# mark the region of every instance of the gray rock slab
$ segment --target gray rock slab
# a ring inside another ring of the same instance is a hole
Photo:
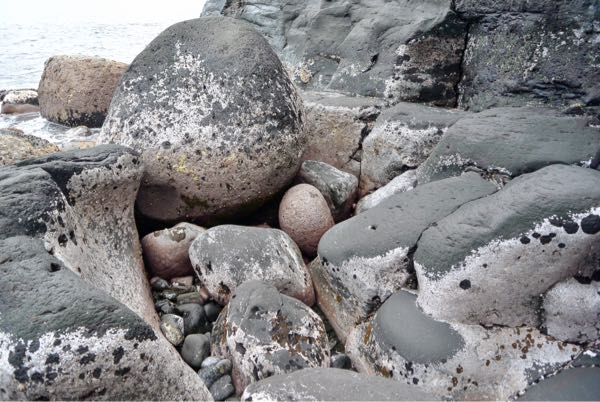
[[[372,193],[360,199],[356,205],[355,213],[359,214],[378,205],[392,195],[412,190],[416,187],[417,183],[416,170],[409,170],[396,177],[384,186],[378,189]]]

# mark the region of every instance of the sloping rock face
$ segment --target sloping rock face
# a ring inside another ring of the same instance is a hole
[[[536,104],[550,104],[558,107],[576,103],[598,106],[600,86],[600,29],[597,22],[600,17],[600,4],[595,0],[544,0],[532,1],[456,0],[456,12],[470,24],[462,69],[464,75],[460,85],[460,107],[476,111],[496,106]]]
[[[451,9],[452,1],[429,0],[416,2],[409,0],[384,1],[342,0],[327,1],[321,0],[267,0],[240,0],[232,1],[208,0],[204,15],[222,14],[242,19],[251,23],[266,37],[293,74],[296,83],[303,87],[344,92],[364,96],[387,97],[392,99],[432,103],[445,106],[456,105],[456,86],[460,77],[460,65],[465,42],[466,25]]]
[[[0,166],[12,164],[23,160],[40,156],[60,151],[57,146],[41,138],[30,135],[26,135],[15,129],[0,129]]]
[[[304,114],[301,99],[279,60],[266,41],[246,23],[230,18],[212,17],[186,21],[173,25],[162,33],[134,60],[117,89],[100,138],[103,143],[112,142],[132,147],[142,153],[146,171],[137,202],[138,207],[144,216],[163,221],[192,220],[204,221],[252,212],[292,180],[299,168],[306,141],[303,129]]]
[[[0,399],[7,399],[210,399],[210,395],[193,371],[183,363],[157,329],[157,322],[141,258],[139,243],[133,217],[133,205],[142,173],[138,155],[123,147],[106,146],[88,150],[57,154],[0,169],[0,303],[3,307],[0,317]]]

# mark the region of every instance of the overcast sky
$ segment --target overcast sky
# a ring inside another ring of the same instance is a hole
[[[75,20],[84,21],[109,22],[156,22],[165,21],[174,22],[198,17],[206,0],[0,0],[0,23],[7,23],[51,22],[64,23]]]

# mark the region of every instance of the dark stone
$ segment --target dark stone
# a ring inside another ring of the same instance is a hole
[[[203,368],[197,372],[200,378],[209,389],[218,379],[227,374],[231,373],[232,367],[231,360],[227,359],[221,359],[217,364],[207,367]]]
[[[211,322],[212,322],[216,321],[222,309],[222,307],[217,303],[213,302],[209,302],[204,305],[204,308],[207,319]]]
[[[352,365],[352,363],[348,355],[344,354],[336,354],[331,357],[331,361],[330,366],[331,368],[346,369],[351,369]]]
[[[202,305],[193,303],[189,303],[176,306],[176,312],[183,317],[184,323],[184,335],[207,332],[209,329],[209,324],[206,316],[204,307]]]
[[[598,233],[600,230],[600,216],[593,214],[592,214],[582,219],[581,224],[581,228],[584,233],[592,235]]]
[[[235,393],[235,389],[232,384],[232,380],[230,375],[224,375],[215,382],[209,389],[209,390],[215,401],[223,401],[230,396]]]
[[[186,336],[181,349],[181,355],[184,361],[194,369],[199,370],[204,359],[210,356],[210,337],[203,334],[193,334]]]

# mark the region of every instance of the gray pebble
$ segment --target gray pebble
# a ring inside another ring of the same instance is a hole
[[[160,300],[158,300],[155,304],[155,306],[156,310],[160,312],[162,314],[172,314],[175,310],[175,306],[171,301],[164,299]]]
[[[173,345],[178,346],[184,341],[183,328],[183,318],[173,314],[166,314],[161,317],[161,321],[160,328],[163,333],[168,341]]]
[[[235,390],[232,384],[231,375],[224,375],[216,381],[213,385],[208,388],[215,401],[222,401],[233,394]]]
[[[198,372],[201,379],[205,384],[209,388],[221,377],[226,374],[231,372],[232,366],[232,362],[228,359],[222,359],[216,364],[209,367],[203,368]]]
[[[331,368],[346,369],[350,369],[351,367],[351,361],[349,357],[345,354],[336,354],[331,357],[331,361],[330,366]]]
[[[210,338],[203,334],[192,334],[185,337],[181,351],[181,356],[186,363],[195,369],[199,369],[202,363],[210,354]]]
[[[201,367],[204,368],[212,366],[218,363],[218,362],[222,360],[218,357],[213,356],[209,356],[203,361]]]
[[[188,303],[186,304],[178,305],[175,309],[177,313],[183,317],[184,323],[184,333],[185,335],[208,332],[209,326],[203,306],[195,303]]]
[[[161,293],[162,298],[165,299],[172,301],[176,301],[177,299],[177,292],[173,290],[169,289],[170,290],[166,290]]]
[[[170,288],[170,286],[169,282],[159,277],[153,277],[150,281],[150,283],[153,289],[158,291],[162,291],[166,290]]]
[[[206,304],[205,303],[204,308],[207,317],[209,321],[214,322],[218,317],[222,309],[220,305],[215,302],[210,302]]]

